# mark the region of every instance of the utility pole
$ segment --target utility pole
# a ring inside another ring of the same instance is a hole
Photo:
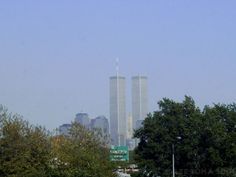
[[[172,176],[175,177],[175,155],[174,152],[175,154],[174,146],[174,142],[172,145]]]

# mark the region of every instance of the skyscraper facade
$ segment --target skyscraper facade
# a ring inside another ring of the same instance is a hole
[[[135,76],[133,77],[132,78],[132,109],[133,125],[133,129],[141,128],[140,127],[141,122],[145,119],[148,113],[148,102],[147,83],[147,77],[143,76]]]
[[[132,124],[133,120],[131,113],[129,113],[129,115],[127,117],[127,128],[126,126],[127,130],[127,139],[132,139],[133,135],[133,122]]]
[[[126,143],[126,103],[125,98],[126,100],[125,91],[125,77],[123,77],[116,75],[118,76],[110,77],[110,125],[111,141],[112,145],[125,145]]]
[[[89,129],[90,127],[90,122],[89,115],[86,113],[78,113],[77,115],[76,113],[75,122],[80,124]]]
[[[103,135],[109,135],[109,126],[108,119],[104,116],[100,116],[96,117],[97,118],[91,120],[91,129],[100,129],[102,131]]]
[[[60,126],[59,129],[59,133],[60,135],[69,136],[70,133],[69,132],[71,128],[71,124],[64,124]]]

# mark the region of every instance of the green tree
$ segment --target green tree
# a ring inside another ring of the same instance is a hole
[[[172,150],[174,145],[175,155],[175,160],[176,176],[215,176],[233,176],[234,169],[236,166],[235,158],[236,160],[236,109],[235,104],[229,105],[215,105],[212,107],[206,106],[203,111],[198,108],[191,97],[185,97],[184,101],[180,103],[169,99],[164,99],[158,103],[159,105],[159,110],[149,115],[145,120],[142,127],[135,132],[135,137],[140,139],[140,142],[138,146],[135,150],[135,158],[141,170],[140,175],[143,176],[155,176],[159,175],[163,177],[172,175]]]
[[[111,177],[115,175],[112,172],[113,167],[109,159],[109,152],[107,147],[105,141],[101,141],[101,136],[96,133],[98,132],[89,131],[84,127],[77,123],[73,123],[70,132],[70,136],[58,136],[53,138],[53,153],[55,158],[53,164],[55,170],[57,174],[54,176],[77,177]]]
[[[31,126],[28,122],[23,120],[19,115],[14,115],[10,114],[0,105],[0,176],[3,177],[40,177],[47,176],[49,166],[50,154],[50,142],[48,136],[48,134],[45,129],[39,126]]]
[[[206,106],[203,111],[203,116],[201,120],[202,122],[201,131],[199,131],[200,139],[198,148],[199,160],[200,168],[205,168],[212,172],[213,176],[216,174],[221,174],[224,176],[231,176],[236,173],[235,169],[236,167],[236,105],[234,104],[228,105],[224,105],[218,104],[213,107]]]
[[[0,177],[95,177],[110,177],[114,176],[112,171],[113,167],[111,162],[109,160],[109,149],[107,146],[106,138],[104,138],[100,131],[90,131],[78,124],[74,123],[70,131],[70,136],[53,136],[50,134],[43,128],[39,126],[34,126],[23,120],[21,116],[11,114],[0,105]]]

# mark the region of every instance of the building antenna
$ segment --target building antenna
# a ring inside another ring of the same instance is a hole
[[[119,58],[117,56],[116,61],[116,73],[118,79],[119,73]]]

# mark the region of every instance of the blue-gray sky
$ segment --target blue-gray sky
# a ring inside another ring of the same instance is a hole
[[[26,0],[0,0],[0,104],[7,106],[10,111],[21,114],[32,123],[43,125],[51,129],[63,123],[71,122],[76,113],[81,111],[88,112],[92,117],[103,114],[109,117],[109,76],[115,74],[115,58],[120,57],[120,71],[127,79],[127,97],[128,112],[130,112],[130,94],[131,76],[139,74],[149,76],[149,112],[157,109],[157,101],[164,97],[171,98],[178,101],[183,99],[185,94],[192,96],[200,107],[206,104],[219,103],[233,103],[236,99],[236,31],[236,0],[69,0],[42,0],[38,1]]]

